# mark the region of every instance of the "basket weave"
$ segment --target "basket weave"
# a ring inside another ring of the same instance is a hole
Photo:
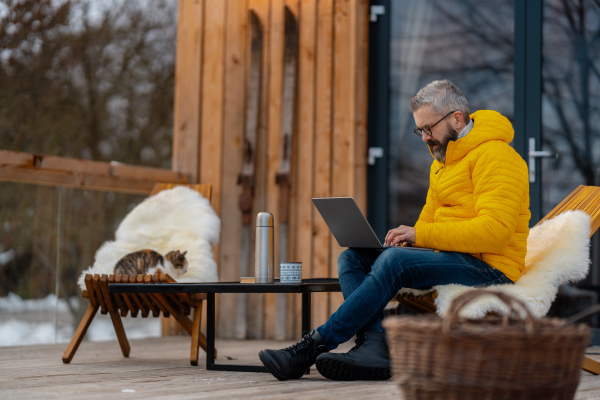
[[[450,307],[447,318],[441,319],[436,316],[404,316],[390,317],[383,321],[391,353],[393,375],[406,399],[453,399],[459,400],[477,399],[572,399],[578,385],[585,349],[590,339],[590,331],[585,325],[565,325],[564,321],[557,319],[535,319],[521,301],[505,294],[486,290],[473,290],[456,298]],[[481,320],[463,320],[458,317],[460,309],[470,301],[478,297],[489,295],[497,296],[510,307],[516,317],[489,316]]]

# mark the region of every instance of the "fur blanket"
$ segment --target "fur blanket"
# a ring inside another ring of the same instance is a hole
[[[583,211],[567,211],[531,229],[528,237],[525,269],[520,279],[513,285],[491,285],[487,289],[500,291],[513,296],[525,302],[535,317],[543,317],[548,311],[557,294],[560,285],[581,280],[587,275],[590,263],[589,253],[591,217]],[[490,310],[504,315],[508,312],[508,308],[496,298],[487,296],[478,298],[470,303],[461,310],[461,316],[468,318],[483,318]],[[441,317],[445,314],[454,298],[474,288],[456,284],[433,286],[438,293],[435,303],[437,307],[437,312]],[[419,295],[428,292],[405,288],[399,292],[411,292]]]
[[[94,264],[82,273],[77,282],[83,291],[85,287],[84,279],[86,274],[113,274],[116,262],[129,253],[144,249],[152,249],[163,255],[173,250],[187,251],[188,269],[186,273],[175,279],[180,282],[210,282],[218,281],[217,270],[212,248],[219,241],[220,229],[220,220],[212,208],[209,201],[193,190],[184,186],[178,186],[172,189],[162,191],[146,199],[132,210],[122,221],[115,234],[115,240],[106,242],[96,251]]]

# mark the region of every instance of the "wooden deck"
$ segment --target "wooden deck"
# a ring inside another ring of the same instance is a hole
[[[379,382],[337,382],[326,380],[313,368],[310,374],[299,380],[280,382],[269,374],[213,371],[206,371],[203,366],[203,352],[200,356],[201,366],[193,367],[189,364],[189,337],[180,336],[131,341],[131,356],[127,359],[123,358],[117,342],[83,343],[71,363],[67,366],[60,361],[67,344],[0,348],[0,399],[144,399],[148,398],[175,399],[196,399],[203,398],[220,399],[341,399],[345,400],[362,399],[401,399],[401,393],[393,381]],[[265,348],[279,348],[287,346],[290,342],[260,341],[217,340],[219,363],[258,364],[258,350]],[[582,371],[581,381],[575,399],[600,399],[600,378]],[[589,354],[596,359],[600,359],[600,349],[590,349]],[[339,350],[346,351],[351,345],[347,344]]]

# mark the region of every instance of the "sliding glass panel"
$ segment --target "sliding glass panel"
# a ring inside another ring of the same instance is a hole
[[[550,211],[579,185],[600,185],[600,3],[596,1],[578,1],[544,0],[542,76],[543,80],[542,107],[542,149],[553,157],[542,160],[542,216]],[[596,292],[600,293],[600,233],[596,232],[592,239],[592,266],[584,284],[591,284]]]
[[[0,182],[0,346],[8,346],[53,343],[68,343],[89,304],[81,295],[82,291],[76,282],[83,271],[93,264],[96,251],[106,240],[113,240],[116,228],[129,211],[143,200],[145,196]],[[160,335],[160,318],[123,318],[125,329],[129,339]],[[109,317],[98,312],[86,335],[86,340],[117,340]]]
[[[542,161],[542,215],[546,214],[579,185],[600,185],[600,5],[598,1],[578,1],[544,0],[543,42],[542,149],[552,154],[557,154],[559,158],[551,158]]]
[[[404,0],[391,2],[390,85],[390,130],[389,201],[388,222],[390,227],[402,224],[414,225],[424,203],[429,181],[429,169],[432,159],[427,146],[412,131],[415,126],[412,116],[408,109],[408,100],[422,87],[435,79],[448,79],[459,86],[469,101],[472,112],[481,109],[495,109],[512,120],[513,112],[514,5],[512,0],[502,0],[491,2],[468,0]]]

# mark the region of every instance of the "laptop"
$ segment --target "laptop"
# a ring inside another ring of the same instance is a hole
[[[375,233],[353,198],[351,197],[331,197],[329,198],[313,198],[312,200],[315,206],[325,221],[328,227],[340,246],[344,247],[363,248],[382,249],[395,246],[384,246]],[[425,251],[433,251],[433,249],[417,247],[403,247],[407,249]]]

